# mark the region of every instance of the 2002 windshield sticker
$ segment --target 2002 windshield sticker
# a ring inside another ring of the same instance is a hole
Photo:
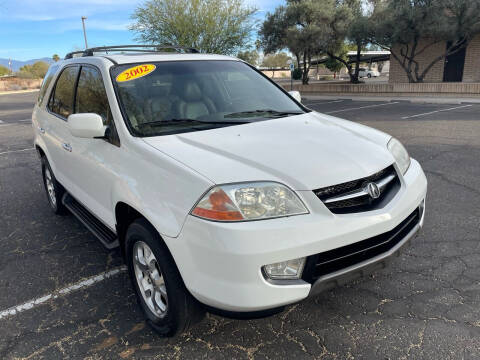
[[[119,82],[124,82],[133,80],[147,75],[152,72],[156,69],[156,66],[152,64],[141,64],[143,65],[138,65],[127,69],[122,72],[116,77],[116,81]]]

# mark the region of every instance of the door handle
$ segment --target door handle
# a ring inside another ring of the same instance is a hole
[[[39,129],[40,133],[44,134],[45,133],[45,129],[39,126],[38,127],[38,131]]]
[[[63,149],[69,152],[72,152],[72,148],[70,144],[66,143],[63,143],[62,145]]]

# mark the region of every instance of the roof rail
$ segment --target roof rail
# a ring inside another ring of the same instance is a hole
[[[179,46],[171,45],[154,45],[151,44],[147,45],[127,45],[107,46],[88,48],[82,51],[77,51],[69,53],[65,57],[65,59],[71,59],[75,54],[79,54],[81,53],[83,57],[89,56],[93,56],[95,52],[104,52],[108,53],[108,51],[123,52],[139,52],[158,53],[162,50],[174,50],[178,52],[193,53],[199,53],[198,49]]]
[[[76,51],[68,53],[66,55],[64,59],[67,60],[65,59],[70,59],[74,57],[74,55],[78,54],[82,54],[84,53],[83,49],[82,51]]]

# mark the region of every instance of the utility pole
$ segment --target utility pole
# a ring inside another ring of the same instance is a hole
[[[85,47],[87,50],[88,46],[86,33],[85,24],[85,20],[88,18],[84,16],[82,16],[81,19],[82,19],[83,31],[85,43]]]
[[[290,58],[287,62],[288,66],[289,64],[290,73],[291,71],[290,91],[294,90],[293,89],[293,72],[295,68],[294,65],[293,61]]]

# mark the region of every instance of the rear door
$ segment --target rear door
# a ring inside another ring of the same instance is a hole
[[[72,65],[64,68],[58,76],[47,105],[47,114],[44,119],[42,126],[44,133],[43,134],[52,165],[55,176],[66,189],[72,189],[72,179],[70,175],[70,169],[72,166],[69,155],[71,150],[70,142],[72,137],[69,131],[67,121],[68,116],[73,112],[75,87],[80,67],[77,65]]]
[[[70,175],[75,179],[75,186],[72,190],[72,195],[108,226],[113,230],[115,229],[115,220],[113,215],[111,198],[112,188],[116,182],[117,175],[113,168],[121,162],[120,142],[112,116],[102,75],[99,69],[91,65],[82,65],[76,91],[74,113],[95,113],[101,116],[104,124],[108,127],[106,139],[94,139],[71,137],[72,152],[70,153],[71,159]]]

